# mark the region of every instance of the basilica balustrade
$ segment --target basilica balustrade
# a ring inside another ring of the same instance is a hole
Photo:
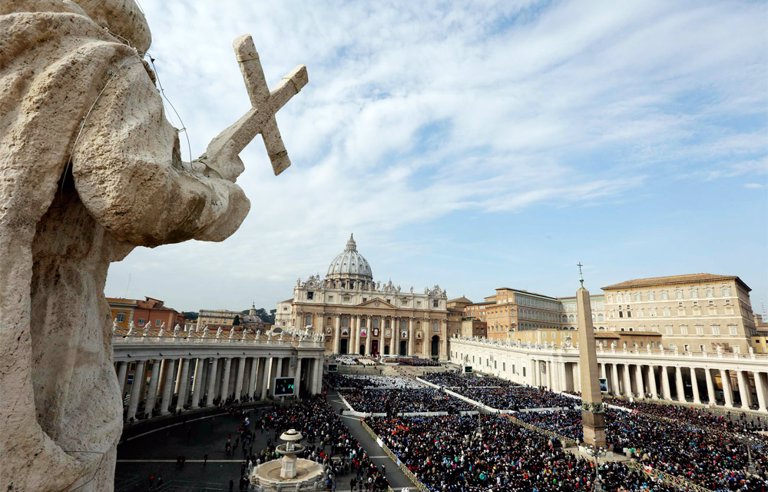
[[[177,328],[168,331],[163,327],[148,327],[142,330],[126,329],[113,329],[112,348],[118,382],[125,406],[125,420],[130,423],[141,417],[160,416],[214,406],[223,402],[240,402],[265,400],[274,395],[276,377],[294,378],[296,392],[311,395],[321,392],[323,364],[324,340],[322,336],[303,333],[271,335],[246,330],[240,331],[232,330],[225,336],[220,329],[216,331]]]
[[[647,399],[687,404],[692,404],[768,413],[768,356],[754,353],[742,354],[722,352],[681,352],[650,347],[629,349],[597,346],[597,358],[603,390],[614,395],[634,399]],[[450,360],[458,364],[471,365],[477,371],[488,373],[523,384],[546,387],[555,391],[580,392],[579,349],[568,344],[535,344],[512,341],[492,341],[487,339],[454,337],[450,341]]]

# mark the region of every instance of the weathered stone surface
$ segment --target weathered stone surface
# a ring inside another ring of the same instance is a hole
[[[123,259],[135,246],[153,246],[192,239],[220,241],[233,234],[249,211],[249,201],[234,181],[244,168],[236,152],[208,152],[203,160],[185,164],[180,158],[177,131],[167,122],[153,76],[141,59],[152,39],[143,16],[132,0],[0,0],[0,265],[0,487],[3,491],[112,490],[116,444],[122,428],[122,405],[111,358],[109,309],[102,294],[109,263]],[[261,128],[251,128],[250,134],[240,135],[238,152]]]

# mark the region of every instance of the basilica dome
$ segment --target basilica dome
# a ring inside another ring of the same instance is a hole
[[[372,281],[372,271],[368,262],[357,250],[356,244],[352,234],[347,242],[345,250],[334,259],[329,266],[326,278],[331,279],[347,279]]]

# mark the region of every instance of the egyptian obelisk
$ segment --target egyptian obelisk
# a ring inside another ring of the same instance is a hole
[[[584,280],[581,271],[581,264],[579,263],[581,285],[577,292],[577,302],[579,341],[579,361],[582,401],[583,440],[586,445],[594,447],[606,447],[604,408],[599,385],[599,375],[597,363],[596,351],[589,291],[583,287]]]

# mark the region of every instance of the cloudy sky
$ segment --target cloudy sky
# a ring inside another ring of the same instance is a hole
[[[221,1],[140,0],[153,32],[152,54],[163,87],[187,128],[193,158],[203,152],[209,140],[248,109],[248,99],[230,44],[236,36],[252,33],[271,87],[299,63],[307,66],[311,83],[278,113],[277,121],[294,166],[275,178],[259,136],[242,154],[247,169],[239,180],[253,206],[240,231],[222,243],[191,242],[151,249],[141,248],[111,267],[105,293],[113,296],[161,298],[176,309],[274,307],[275,302],[291,297],[296,278],[324,272],[352,232],[376,279],[419,289],[439,283],[453,297],[464,295],[477,302],[501,285],[557,296],[573,295],[578,284],[576,263],[582,261],[589,289],[633,278],[701,272],[739,275],[752,289],[752,303],[758,313],[768,304],[768,8],[765,2],[718,2],[650,0],[612,2],[502,1]],[[183,126],[169,111],[169,120]]]

